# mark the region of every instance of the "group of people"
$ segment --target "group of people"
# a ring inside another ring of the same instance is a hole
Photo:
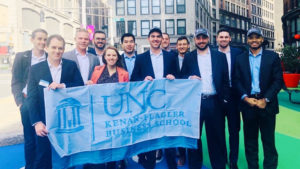
[[[242,112],[246,157],[249,169],[258,169],[258,136],[260,132],[264,150],[264,169],[277,169],[278,156],[275,146],[275,124],[278,107],[277,94],[280,90],[282,85],[282,72],[278,55],[262,48],[263,36],[258,28],[251,28],[247,34],[248,50],[244,51],[230,46],[231,37],[229,31],[225,29],[219,29],[217,36],[218,48],[212,48],[209,44],[209,32],[205,29],[197,29],[194,34],[195,50],[189,52],[190,44],[189,40],[186,36],[178,37],[176,44],[176,50],[170,50],[170,38],[168,34],[163,32],[158,28],[154,28],[149,31],[148,38],[150,49],[142,54],[137,54],[135,47],[135,36],[130,33],[125,33],[121,38],[121,42],[124,53],[120,55],[117,49],[111,46],[106,46],[106,34],[102,31],[95,31],[93,38],[94,49],[88,49],[89,41],[89,32],[84,29],[79,29],[75,36],[75,49],[65,53],[65,40],[59,35],[48,35],[44,29],[37,29],[32,32],[31,41],[34,49],[16,54],[12,70],[12,90],[16,103],[20,109],[25,141],[24,145],[25,153],[26,169],[47,169],[52,168],[51,159],[51,147],[47,136],[48,132],[45,124],[44,87],[50,90],[87,85],[134,81],[149,81],[165,78],[171,80],[178,79],[201,80],[201,106],[199,124],[200,122],[200,136],[197,149],[171,148],[146,152],[138,155],[138,162],[146,169],[154,169],[157,161],[164,154],[169,169],[177,169],[178,165],[184,165],[187,161],[190,169],[200,169],[203,164],[203,160],[201,136],[203,123],[205,126],[210,161],[213,169],[225,169],[227,163],[231,169],[237,169],[239,147],[240,111]],[[126,168],[126,162],[123,160],[119,162],[111,162],[104,164],[86,164],[82,167],[86,169],[98,168],[105,169]],[[225,118],[227,118],[229,134],[229,161],[228,159],[225,136]],[[179,153],[179,160],[176,161],[177,149]]]

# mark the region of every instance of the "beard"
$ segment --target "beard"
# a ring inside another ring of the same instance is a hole
[[[256,50],[260,49],[262,46],[262,44],[260,44],[260,45],[256,47],[252,47],[250,46],[251,49]]]
[[[198,49],[203,51],[204,50],[208,47],[208,44],[207,44],[202,48],[197,45],[196,46]]]
[[[102,47],[97,45],[96,43],[95,47],[100,50],[104,50],[106,45],[104,43]]]

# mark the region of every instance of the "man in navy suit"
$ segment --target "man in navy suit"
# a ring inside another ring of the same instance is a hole
[[[224,114],[227,118],[229,134],[230,156],[229,155],[230,163],[230,169],[238,169],[237,163],[238,159],[239,141],[240,119],[240,113],[238,107],[239,102],[240,100],[235,91],[233,90],[232,85],[232,79],[235,69],[234,67],[236,58],[241,52],[242,51],[238,49],[230,46],[231,39],[230,32],[225,29],[221,29],[217,32],[217,36],[218,50],[226,55],[226,60],[227,58],[229,76],[230,86],[230,99],[228,100],[228,104],[225,105],[223,111],[224,109]],[[225,148],[226,150],[226,144],[225,146],[224,144]],[[226,157],[227,155],[227,150],[226,152]]]
[[[59,35],[52,35],[47,39],[46,46],[46,51],[48,52],[48,56],[47,60],[35,65],[31,68],[29,76],[28,91],[28,98],[30,110],[30,119],[32,126],[34,126],[36,134],[36,155],[34,163],[34,169],[52,169],[51,148],[50,143],[47,137],[48,131],[45,124],[45,117],[44,94],[43,89],[46,88],[53,90],[70,87],[80,86],[84,84],[79,71],[75,62],[68,60],[62,59],[62,55],[64,51],[65,46],[65,42],[63,38]]]
[[[155,79],[159,79],[166,78],[171,80],[175,78],[176,73],[177,75],[175,57],[168,52],[163,50],[162,51],[160,47],[162,40],[162,31],[158,28],[154,28],[150,30],[148,36],[148,40],[150,44],[150,50],[137,56],[134,67],[133,72],[131,76],[131,81],[151,81]],[[139,163],[146,169],[154,169],[156,162],[156,150],[144,153],[139,155]],[[166,149],[166,154],[168,158],[167,159],[168,166],[170,169],[177,168],[175,157],[173,158],[176,154],[175,149]]]
[[[225,120],[222,108],[229,100],[229,83],[227,62],[225,54],[222,53],[215,50],[211,50],[209,46],[209,35],[207,29],[199,29],[196,30],[194,39],[197,49],[185,55],[181,73],[183,78],[196,79],[201,81],[202,89],[200,117],[200,138],[198,141],[198,149],[189,149],[188,151],[189,165],[190,169],[198,169],[202,167],[203,158],[201,136],[203,123],[205,123],[208,148],[211,164],[213,169],[225,169],[226,158],[225,153],[225,137],[224,124]]]
[[[33,45],[33,49],[23,52],[17,53],[14,62],[12,69],[12,78],[11,85],[13,96],[14,94],[15,101],[20,110],[21,114],[21,119],[23,127],[24,141],[25,165],[25,169],[30,169],[34,168],[35,150],[36,145],[35,136],[35,131],[30,121],[29,114],[30,107],[28,107],[27,90],[28,76],[31,66],[46,60],[47,55],[44,50],[47,38],[47,32],[43,29],[37,29],[32,32],[31,41]]]
[[[278,154],[275,145],[275,130],[276,114],[279,113],[279,109],[277,95],[281,89],[283,80],[279,55],[274,52],[262,49],[263,37],[260,29],[256,28],[252,28],[247,33],[247,42],[249,46],[249,50],[240,55],[236,58],[234,79],[233,84],[237,90],[241,100],[240,108],[242,112],[246,157],[249,169],[259,169],[258,160],[258,146],[259,130],[260,132],[264,153],[264,158],[263,169],[276,169],[278,164]]]

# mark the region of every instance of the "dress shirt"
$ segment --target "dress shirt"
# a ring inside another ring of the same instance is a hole
[[[55,82],[59,84],[60,84],[61,79],[62,67],[62,60],[61,60],[59,65],[56,67],[52,65],[51,64],[47,58],[47,61],[50,71],[53,82]]]
[[[89,73],[89,67],[90,65],[88,56],[85,54],[86,55],[81,55],[77,50],[75,51],[79,66],[79,68],[82,78],[85,84],[89,79],[88,80]]]
[[[36,64],[46,60],[46,56],[45,51],[43,55],[39,57],[35,56],[34,55],[32,50],[31,65],[32,66]],[[23,94],[27,95],[27,83],[26,86],[23,88],[22,93],[25,93]]]
[[[232,86],[231,81],[231,51],[230,50],[224,53],[226,56],[227,61],[228,65],[229,80],[230,86],[231,87]],[[219,51],[223,53],[223,52],[219,50]]]
[[[98,55],[97,53],[97,56],[99,60],[100,66],[104,64],[102,59],[103,55]]]
[[[259,53],[255,57],[249,49],[249,59],[251,74],[251,80],[252,78],[251,87],[251,94],[253,94],[260,93],[259,80],[260,69],[262,53],[262,48],[261,48]]]
[[[131,77],[131,76],[134,66],[136,58],[136,55],[131,56],[133,57],[128,57],[124,52],[124,57],[128,73],[129,73],[129,77]]]
[[[181,57],[183,56],[178,55],[179,66],[180,70],[181,70],[184,58],[185,57]]]
[[[201,76],[202,87],[201,88],[202,94],[205,94],[212,95],[216,94],[216,90],[213,81],[212,70],[211,55],[210,50],[209,48],[207,53],[203,55],[197,54],[197,59],[199,67],[199,69]]]
[[[152,63],[153,71],[154,71],[155,79],[162,79],[163,77],[164,70],[163,67],[164,66],[163,59],[163,54],[161,50],[160,53],[157,55],[153,54],[151,50],[150,51],[150,55]]]

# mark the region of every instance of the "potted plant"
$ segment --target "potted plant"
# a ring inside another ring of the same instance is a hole
[[[283,76],[286,87],[292,87],[294,88],[298,86],[300,78],[300,48],[299,46],[297,50],[297,47],[289,46],[287,46],[281,49],[281,56],[283,72]]]

